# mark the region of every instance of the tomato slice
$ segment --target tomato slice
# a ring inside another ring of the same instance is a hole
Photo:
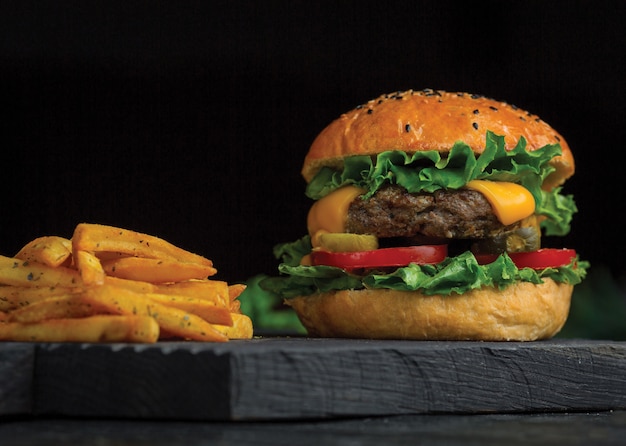
[[[522,268],[527,267],[535,269],[543,269],[551,267],[557,267],[567,265],[576,257],[576,251],[573,249],[560,249],[547,248],[534,251],[526,252],[509,253],[508,255],[518,268]],[[498,254],[474,254],[477,260],[480,265],[491,263],[497,259]]]
[[[368,251],[346,252],[332,252],[320,250],[311,252],[311,260],[312,264],[317,266],[321,265],[332,266],[348,270],[376,268],[377,267],[397,267],[406,266],[411,263],[422,264],[434,264],[443,261],[447,255],[447,245],[420,245],[418,246],[384,248]]]

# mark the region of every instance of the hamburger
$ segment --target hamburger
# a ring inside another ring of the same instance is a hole
[[[540,118],[507,103],[477,95],[427,89],[386,94],[356,107],[329,124],[315,139],[305,157],[301,172],[306,182],[306,195],[314,201],[307,216],[307,234],[295,242],[279,244],[273,250],[280,262],[278,276],[265,279],[260,286],[279,295],[296,313],[310,336],[382,339],[450,340],[509,340],[528,341],[550,338],[560,331],[568,316],[573,287],[584,279],[589,262],[581,261],[573,248],[544,247],[541,242],[568,234],[576,206],[572,196],[562,194],[563,183],[575,173],[574,157],[564,137]]]

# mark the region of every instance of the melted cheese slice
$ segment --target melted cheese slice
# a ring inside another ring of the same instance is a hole
[[[534,198],[528,190],[519,184],[507,182],[498,182],[483,180],[473,180],[466,184],[467,188],[475,190],[483,194],[491,205],[496,216],[503,225],[509,225],[532,215],[535,211],[535,203]]]
[[[313,247],[319,246],[318,238],[321,233],[341,233],[345,232],[345,224],[350,203],[358,196],[364,194],[365,190],[352,186],[345,186],[334,191],[314,203],[308,214],[307,223],[309,233]]]

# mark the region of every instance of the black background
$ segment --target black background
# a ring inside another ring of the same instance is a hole
[[[339,114],[378,95],[398,90],[431,88],[482,94],[512,103],[542,117],[566,137],[576,157],[577,171],[564,190],[575,195],[579,211],[563,244],[577,249],[582,257],[621,275],[625,237],[620,215],[624,211],[622,153],[626,142],[625,113],[626,3],[621,1],[308,1],[34,2],[30,1],[0,2],[0,66],[2,174],[0,178],[0,254],[13,255],[24,243],[40,235],[70,235],[79,221],[110,224],[153,234],[213,259],[223,280],[242,280],[260,272],[275,274],[277,264],[271,252],[274,244],[303,236],[309,204],[299,172],[304,155],[317,133]]]

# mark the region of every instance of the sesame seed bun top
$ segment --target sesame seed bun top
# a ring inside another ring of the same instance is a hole
[[[427,89],[422,91],[411,90],[382,95],[342,115],[330,124],[317,136],[305,158],[301,173],[308,183],[322,166],[341,167],[344,157],[355,155],[373,155],[390,150],[401,150],[411,153],[419,151],[435,150],[447,153],[456,142],[461,141],[469,145],[476,154],[481,154],[485,147],[486,131],[505,137],[506,150],[512,149],[523,135],[527,142],[526,150],[532,151],[549,144],[560,144],[563,154],[550,162],[557,169],[545,180],[544,187],[552,188],[561,184],[574,173],[575,167],[573,155],[565,139],[553,128],[537,116],[507,103],[476,95]]]

